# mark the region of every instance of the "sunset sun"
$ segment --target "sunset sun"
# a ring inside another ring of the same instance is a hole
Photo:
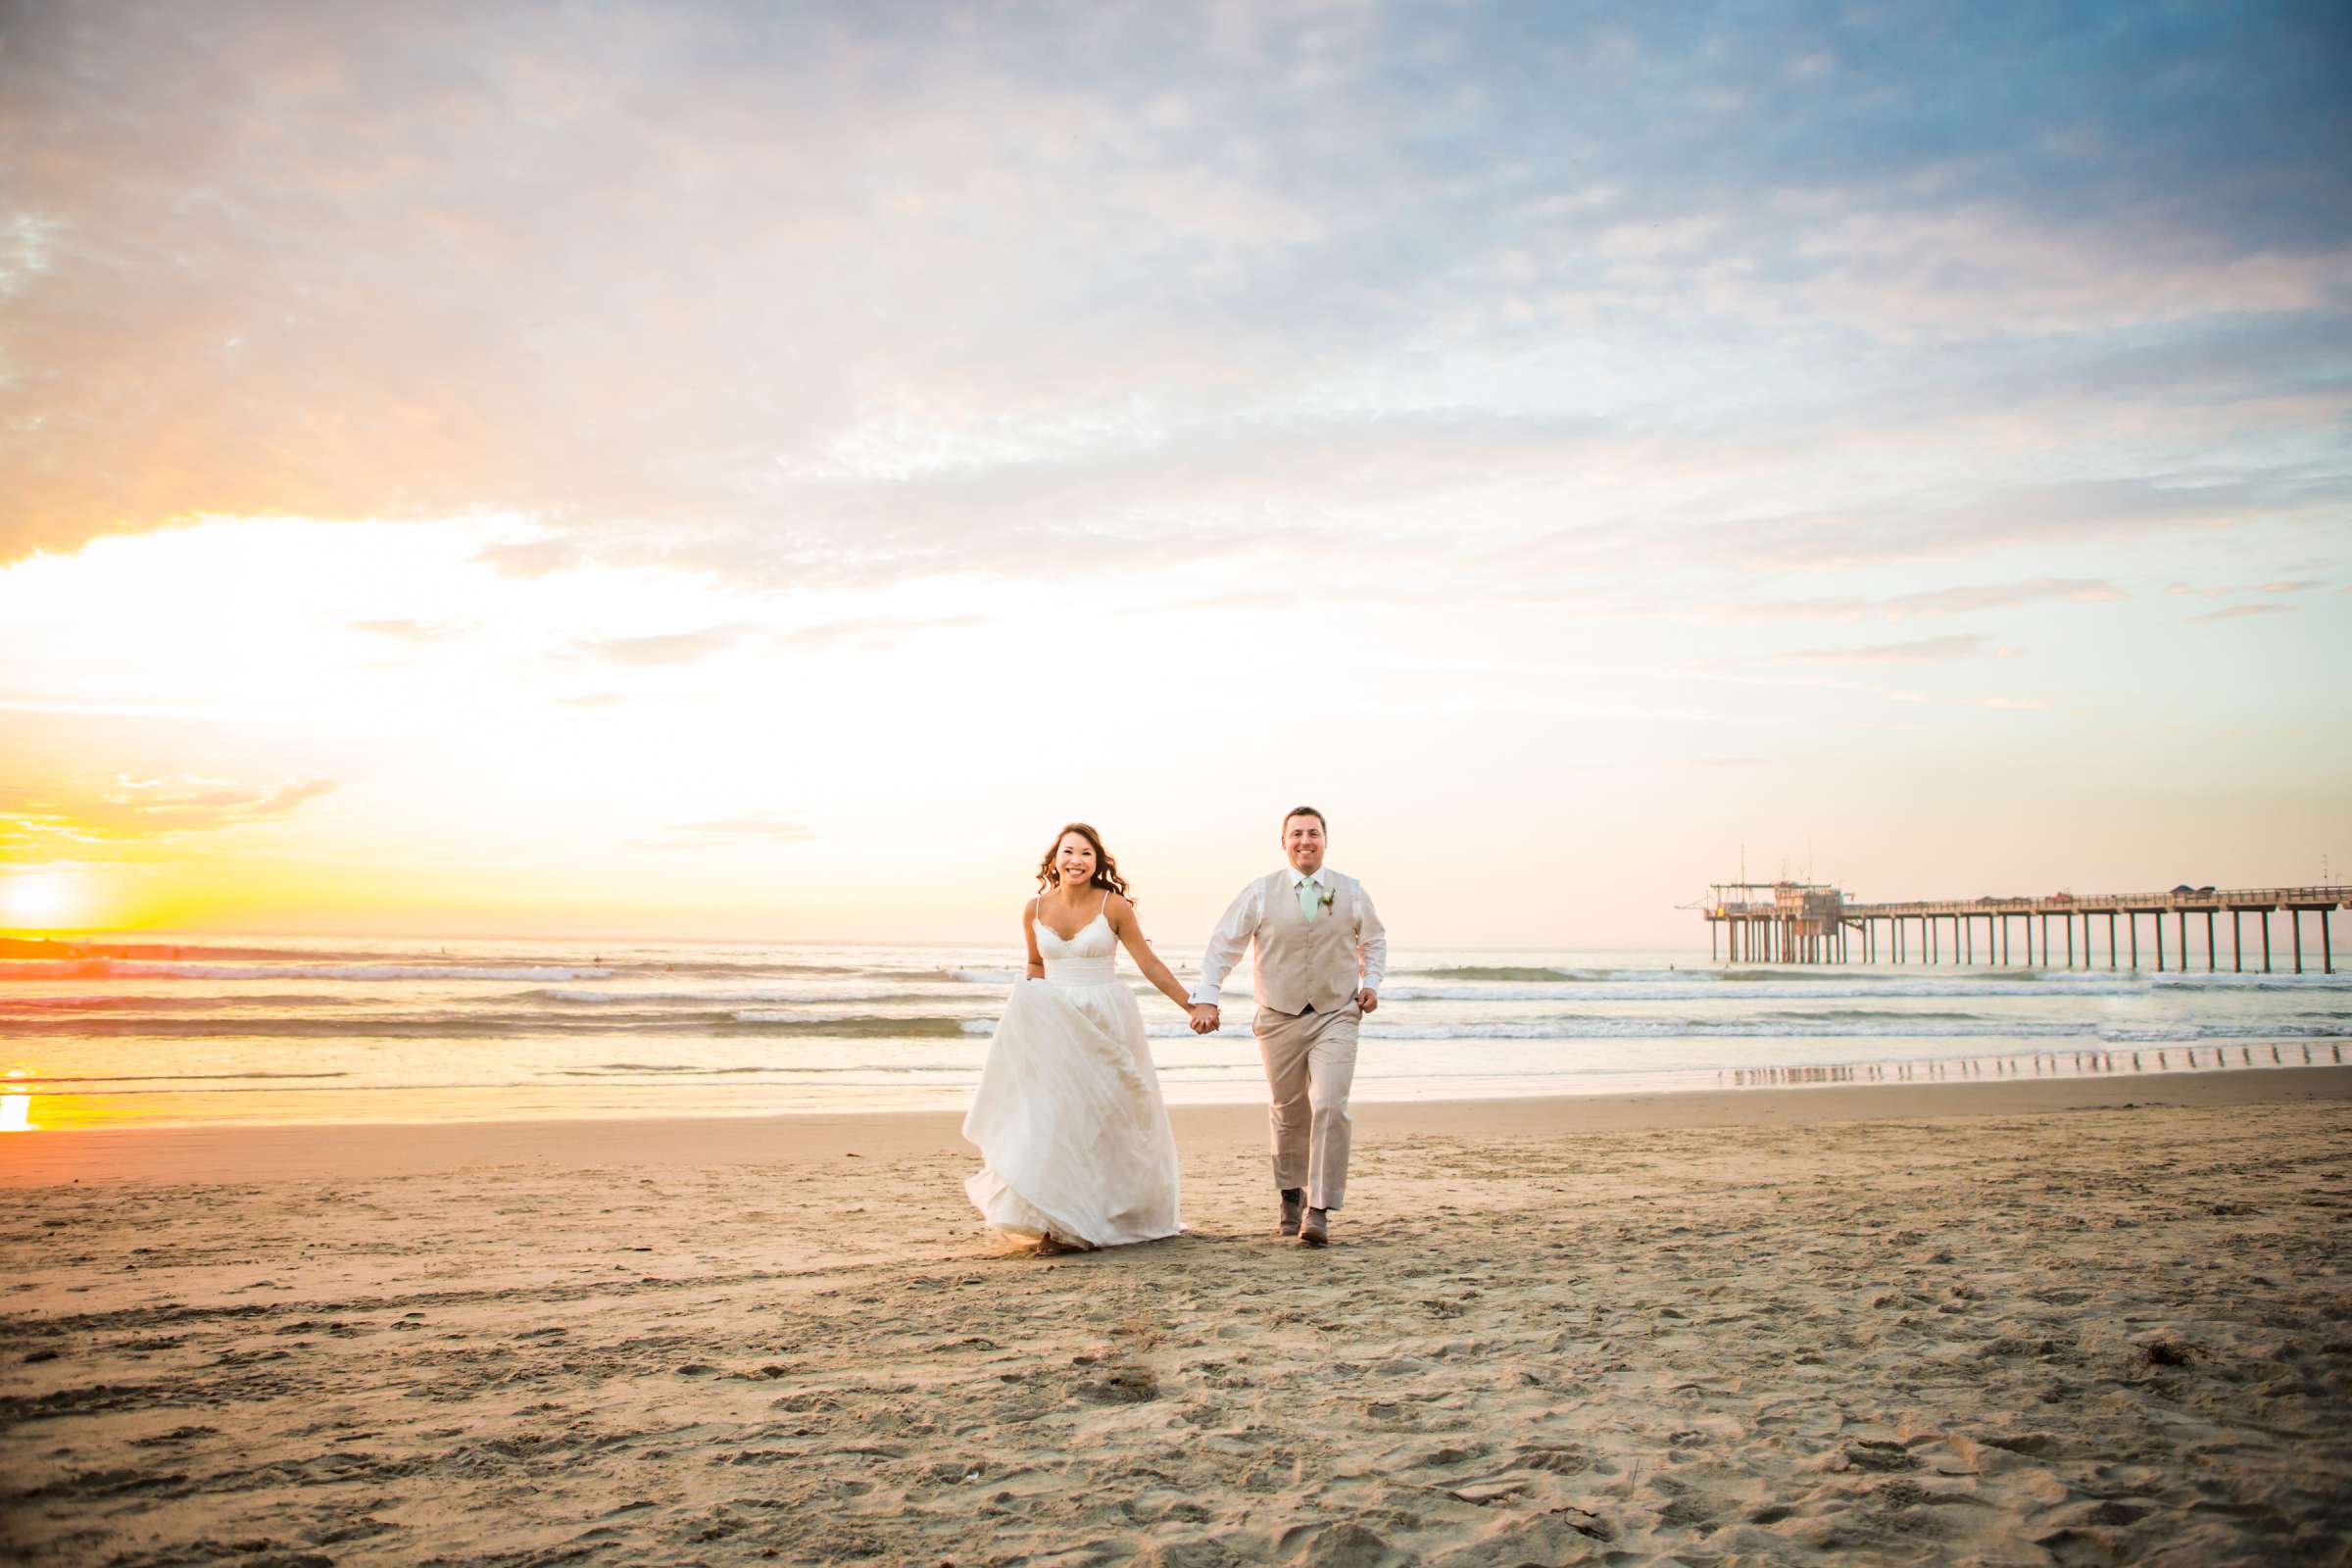
[[[70,926],[86,903],[81,878],[66,871],[20,872],[0,877],[0,916],[10,926],[30,929],[51,929]]]

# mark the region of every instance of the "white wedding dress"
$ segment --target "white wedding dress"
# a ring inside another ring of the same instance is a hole
[[[981,1150],[985,1164],[964,1185],[986,1221],[1012,1238],[1032,1242],[1049,1233],[1062,1242],[1102,1248],[1152,1240],[1181,1233],[1178,1157],[1137,1000],[1115,972],[1116,936],[1103,913],[1100,913],[1067,942],[1043,920],[1033,922],[1047,977],[1016,983],[995,1035],[962,1133]]]

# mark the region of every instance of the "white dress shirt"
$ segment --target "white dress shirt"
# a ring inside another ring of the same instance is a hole
[[[1252,879],[1220,918],[1204,950],[1200,982],[1188,998],[1195,1004],[1218,1005],[1223,983],[1250,945],[1264,914],[1265,878]],[[1345,882],[1350,887],[1357,928],[1356,950],[1361,971],[1358,989],[1378,991],[1384,979],[1387,949],[1385,929],[1363,885],[1325,866],[1313,874],[1323,887],[1330,890]],[[1291,898],[1308,878],[1294,867],[1286,867],[1279,884]]]

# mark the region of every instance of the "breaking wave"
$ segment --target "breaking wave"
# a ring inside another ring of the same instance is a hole
[[[86,958],[66,960],[0,960],[0,980],[109,979],[327,980],[360,982],[401,980],[476,981],[555,981],[610,978],[613,971],[605,967],[483,966],[445,964],[217,964]]]

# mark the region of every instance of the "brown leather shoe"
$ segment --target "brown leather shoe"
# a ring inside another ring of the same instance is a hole
[[[1307,1208],[1298,1234],[1298,1244],[1303,1247],[1320,1248],[1327,1246],[1329,1241],[1329,1222],[1327,1209]]]
[[[1282,1207],[1275,1234],[1280,1238],[1295,1238],[1299,1234],[1303,1209],[1303,1190],[1293,1189],[1281,1191]]]

